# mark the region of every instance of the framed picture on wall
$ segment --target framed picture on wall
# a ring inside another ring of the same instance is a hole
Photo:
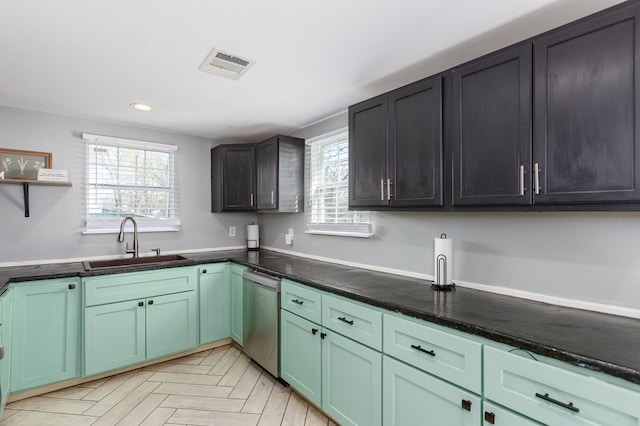
[[[4,179],[37,180],[38,172],[40,168],[52,168],[52,153],[31,151],[0,148],[0,176],[3,175]]]

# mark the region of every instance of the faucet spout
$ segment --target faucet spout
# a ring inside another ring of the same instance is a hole
[[[132,222],[134,230],[133,239],[133,248],[131,249],[128,248],[128,242],[126,246],[125,253],[132,253],[134,256],[134,258],[137,258],[139,254],[138,245],[138,230],[136,221],[130,216],[126,216],[122,221],[120,225],[120,229],[117,240],[119,242],[124,242],[124,230],[125,224],[128,220]]]

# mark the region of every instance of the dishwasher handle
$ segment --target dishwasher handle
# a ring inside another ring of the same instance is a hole
[[[270,289],[278,293],[280,292],[281,279],[279,278],[256,271],[247,270],[243,274],[243,279]]]

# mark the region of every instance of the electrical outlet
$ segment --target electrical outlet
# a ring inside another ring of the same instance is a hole
[[[236,235],[236,227],[234,226],[229,226],[229,231],[228,233],[229,237],[235,237]]]

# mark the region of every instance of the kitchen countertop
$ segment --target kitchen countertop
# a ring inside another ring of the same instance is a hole
[[[190,260],[177,264],[150,265],[86,272],[81,262],[0,268],[0,292],[10,283],[40,279],[80,277],[216,262],[232,261],[356,300],[442,325],[573,364],[599,371],[640,384],[640,320],[636,319],[564,307],[460,287],[455,292],[436,292],[431,289],[428,281],[345,266],[269,251],[231,250],[182,254]]]

